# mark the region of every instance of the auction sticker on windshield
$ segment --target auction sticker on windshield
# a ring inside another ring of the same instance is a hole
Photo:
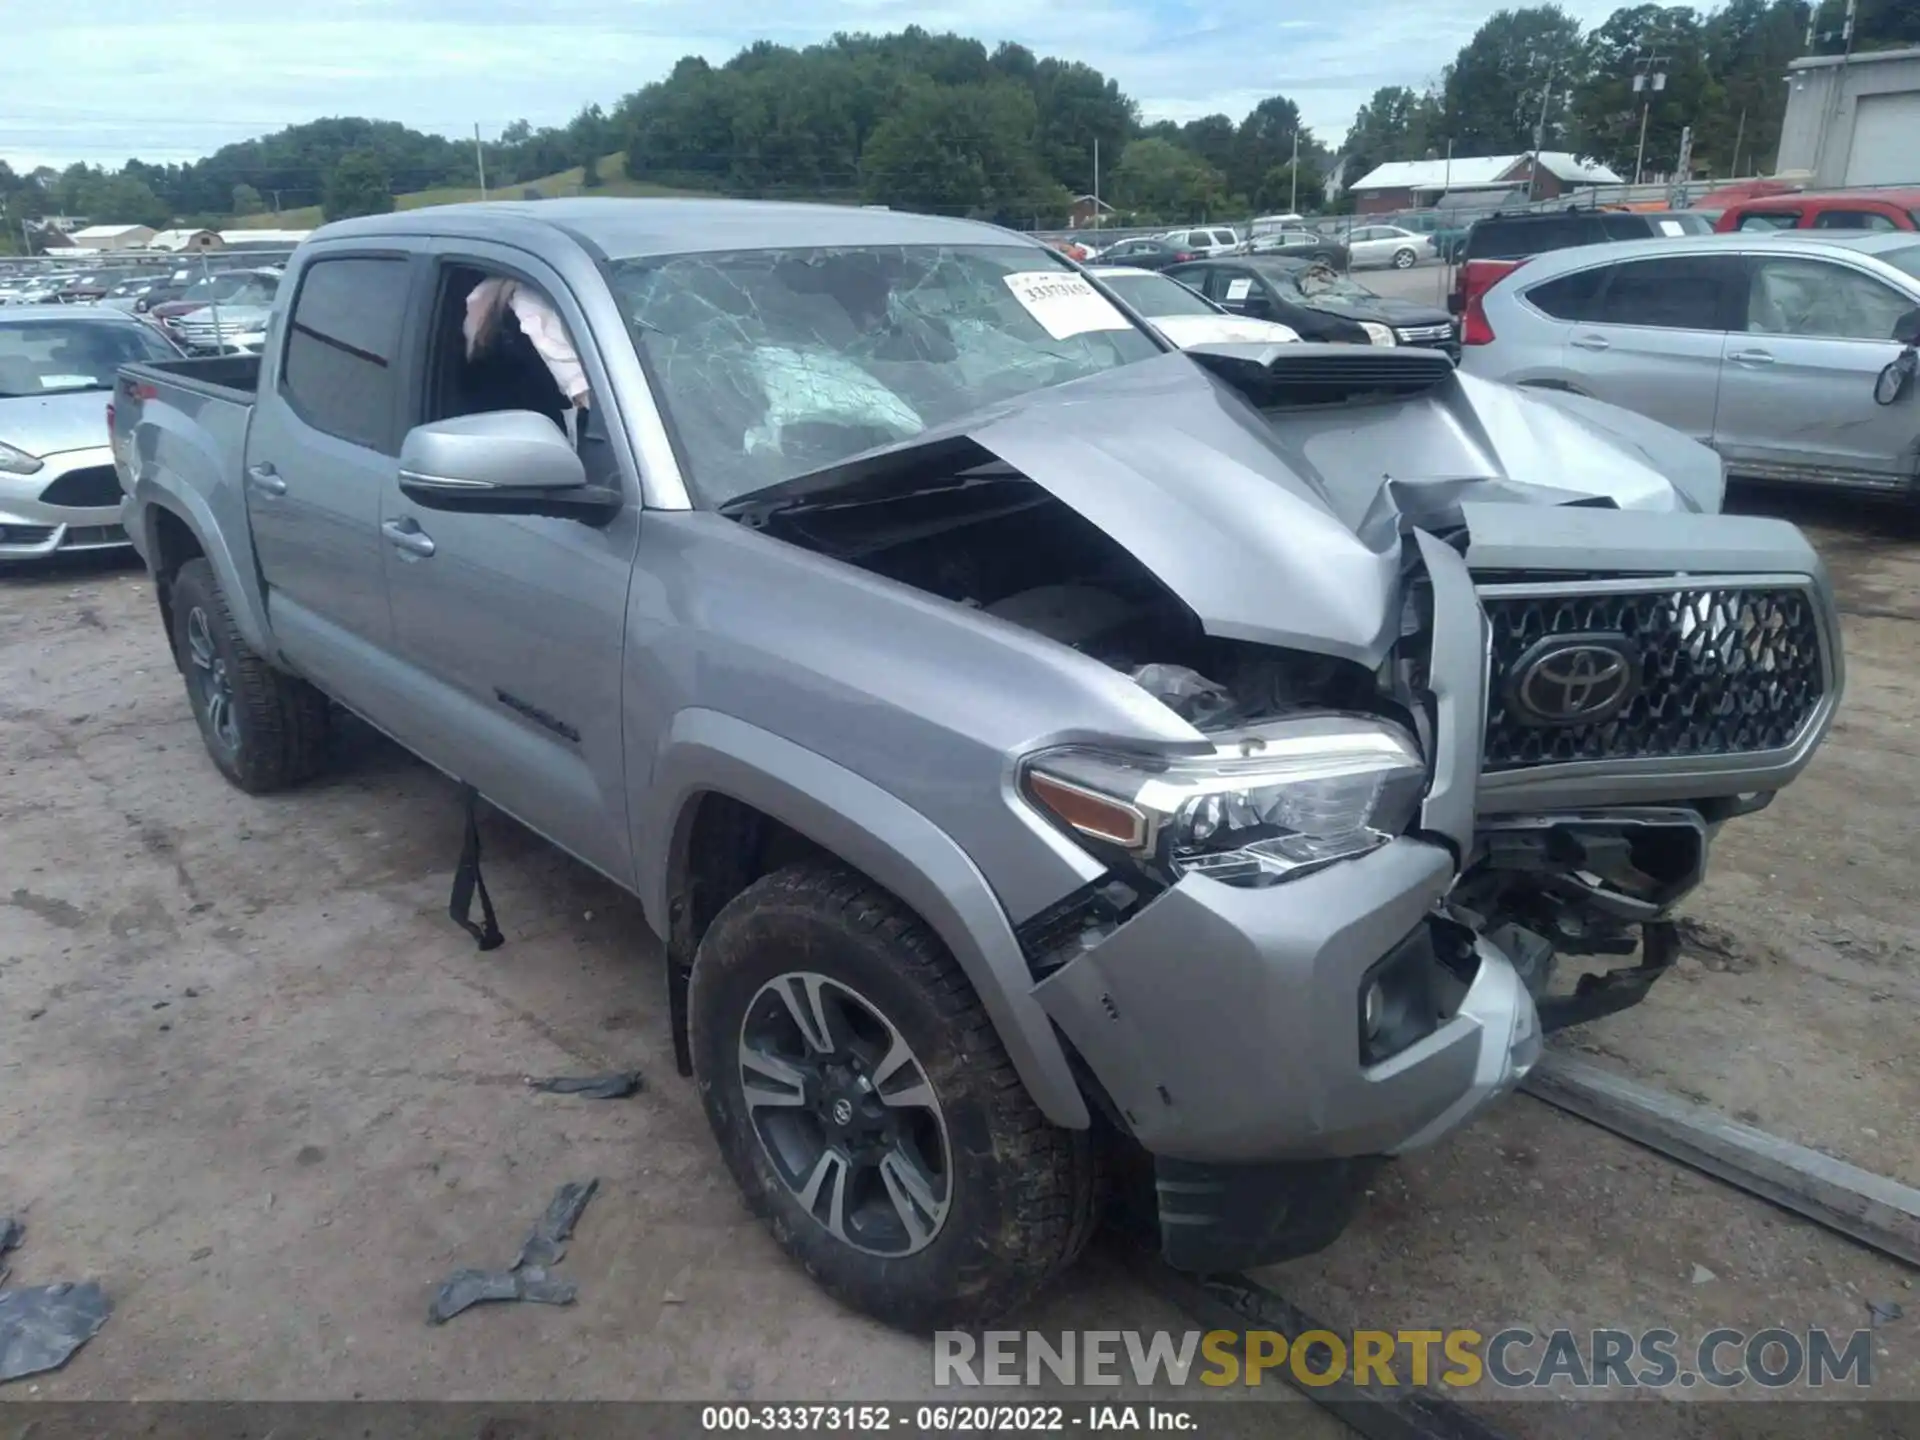
[[[1053,271],[1011,273],[1002,277],[1015,298],[1056,341],[1089,332],[1133,329],[1131,322],[1080,275]]]
[[[1243,300],[1249,296],[1252,286],[1252,280],[1244,278],[1230,280],[1225,298],[1230,301]]]

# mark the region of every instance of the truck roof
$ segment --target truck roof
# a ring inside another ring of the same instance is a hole
[[[858,245],[1018,244],[1044,248],[1026,236],[981,222],[854,206],[698,198],[578,198],[533,201],[489,202],[429,207],[335,222],[315,231],[314,239],[410,235],[508,236],[517,230],[530,239],[535,233],[560,231],[612,258],[774,248]]]

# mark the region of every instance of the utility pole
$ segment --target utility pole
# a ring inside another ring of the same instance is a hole
[[[477,121],[474,126],[474,138],[476,154],[476,162],[482,201],[488,198],[487,186],[484,165],[484,154],[481,141],[479,125]]]
[[[1668,57],[1656,53],[1638,59],[1632,87],[1634,93],[1643,94],[1643,110],[1636,161],[1634,183],[1637,187],[1642,181],[1646,138],[1652,95],[1664,90],[1667,77],[1665,72],[1654,67],[1665,63]]]
[[[1545,125],[1549,101],[1551,96],[1555,66],[1550,62],[1542,95],[1539,119],[1533,133],[1534,149],[1532,163],[1530,167],[1527,200],[1529,204],[1533,204],[1541,154],[1544,144]]]
[[[1099,139],[1097,135],[1093,139],[1093,178],[1092,195],[1094,202],[1093,220],[1094,228],[1098,230],[1101,224],[1101,206],[1099,192],[1100,173],[1099,152]]]
[[[1730,172],[1730,178],[1739,178],[1742,173],[1739,168],[1739,162],[1740,152],[1744,136],[1744,126],[1747,112],[1743,106],[1739,119]]]
[[[1299,132],[1297,124],[1292,139],[1292,158],[1290,168],[1291,183],[1289,213],[1295,215],[1299,214],[1297,205],[1298,185]]]

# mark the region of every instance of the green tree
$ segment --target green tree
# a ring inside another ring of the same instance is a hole
[[[388,213],[394,209],[392,185],[388,170],[378,153],[371,149],[356,149],[343,155],[326,181],[322,206],[324,218],[331,221],[357,216]]]
[[[1347,178],[1356,179],[1383,163],[1423,159],[1429,150],[1444,148],[1444,117],[1439,96],[1431,92],[1417,92],[1403,85],[1378,88],[1369,101],[1360,107],[1341,147],[1348,160]]]
[[[1114,164],[1138,120],[1135,104],[1119,90],[1118,84],[1087,64],[1047,58],[1037,62],[1029,87],[1035,101],[1037,158],[1051,176],[1078,193],[1090,190],[1094,182],[1094,151],[1097,143],[1104,167]]]
[[[1721,91],[1720,133],[1726,138],[1723,170],[1730,175],[1751,174],[1773,169],[1788,95],[1781,81],[1787,62],[1801,54],[1808,16],[1805,0],[1733,0],[1706,20],[1704,35],[1708,60]]]
[[[1324,177],[1315,165],[1303,158],[1298,167],[1298,183],[1295,185],[1295,167],[1292,163],[1272,168],[1262,180],[1253,197],[1254,203],[1262,212],[1299,210],[1303,212],[1320,209],[1324,202]]]
[[[1151,223],[1199,220],[1220,211],[1228,195],[1227,177],[1184,147],[1162,138],[1143,138],[1129,142],[1114,173],[1111,192],[1117,205]]]
[[[1233,169],[1237,128],[1234,121],[1226,115],[1215,113],[1179,126],[1177,133],[1161,137],[1173,139],[1224,175]]]
[[[1709,68],[1701,17],[1689,6],[1664,7],[1650,2],[1617,10],[1587,38],[1586,77],[1576,92],[1573,104],[1572,140],[1581,153],[1600,159],[1623,175],[1632,175],[1638,156],[1642,113],[1646,116],[1645,168],[1654,172],[1671,172],[1677,164],[1683,128],[1692,126],[1695,163],[1705,168],[1724,168],[1735,135],[1724,128],[1724,96]],[[1632,89],[1637,74],[1664,75],[1662,89]]]
[[[235,185],[231,192],[232,214],[236,216],[247,216],[261,213],[265,208],[261,195],[254,187],[243,182]]]
[[[1260,101],[1241,122],[1236,132],[1231,162],[1225,174],[1232,193],[1252,197],[1273,169],[1292,163],[1297,136],[1300,162],[1322,168],[1331,160],[1328,151],[1301,121],[1296,103],[1279,94]]]
[[[1545,93],[1547,118],[1540,148],[1566,149],[1570,130],[1565,105],[1554,100],[1584,81],[1586,60],[1579,22],[1555,4],[1499,11],[1486,21],[1457,56],[1444,85],[1447,126],[1458,156],[1510,154],[1532,149]]]
[[[1895,48],[1920,44],[1920,0],[1858,0],[1853,41],[1854,51]],[[1847,9],[1846,0],[1824,0],[1815,19],[1815,54],[1841,53],[1846,47],[1844,21]]]
[[[1050,212],[1059,207],[1061,187],[1047,176],[1032,145],[1037,113],[1031,94],[1013,82],[997,80],[987,84],[943,85],[922,81],[909,88],[893,114],[878,126],[867,143],[859,167],[868,200],[926,212],[1025,222],[1044,208]]]

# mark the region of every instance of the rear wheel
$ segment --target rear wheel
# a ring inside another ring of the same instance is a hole
[[[1020,1304],[1081,1251],[1093,1223],[1093,1175],[1088,1136],[1051,1126],[1029,1099],[967,979],[924,923],[857,874],[805,864],[761,878],[722,910],[698,948],[688,997],[694,1066],[708,1117],[730,1171],[779,1244],[837,1299],[893,1324],[916,1330],[984,1323]]]
[[[323,766],[329,715],[324,695],[307,683],[273,668],[246,646],[234,624],[224,595],[206,559],[193,559],[182,566],[173,581],[171,596],[174,647],[194,715],[210,757],[228,780],[247,793],[266,794],[309,779]]]

